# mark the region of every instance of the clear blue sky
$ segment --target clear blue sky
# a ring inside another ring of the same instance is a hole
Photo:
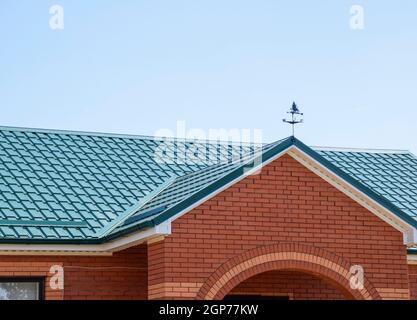
[[[175,129],[177,120],[185,120],[188,128],[235,128],[262,129],[265,142],[275,140],[291,134],[281,120],[294,99],[305,113],[305,124],[298,129],[298,138],[311,145],[410,149],[417,154],[417,1],[348,0],[222,0],[141,0],[130,1],[90,0],[63,0],[59,1],[31,0],[1,0],[0,5],[0,89],[1,125],[126,133],[151,135],[161,128]],[[350,7],[355,4],[362,5],[365,11],[365,30],[354,31],[349,28]],[[64,9],[64,30],[54,31],[49,28],[49,7],[59,3]]]

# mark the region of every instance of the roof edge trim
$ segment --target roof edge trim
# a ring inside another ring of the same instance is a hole
[[[278,144],[265,151],[258,155],[256,155],[231,172],[227,174],[218,180],[207,186],[173,206],[169,208],[162,214],[152,219],[145,222],[146,224],[158,225],[168,220],[170,220],[180,212],[187,210],[196,203],[198,203],[203,199],[209,198],[221,191],[224,186],[230,184],[232,185],[252,172],[256,172],[258,170],[271,160],[275,159],[294,145],[294,137],[290,137],[283,140]],[[110,235],[109,236],[110,239],[129,233],[134,232],[143,228],[142,223],[130,227]]]
[[[70,135],[79,136],[84,136],[97,137],[108,138],[141,139],[145,140],[158,141],[188,142],[191,143],[212,143],[237,145],[246,146],[261,146],[264,144],[260,143],[241,141],[233,141],[205,139],[191,139],[184,137],[160,136],[155,136],[135,134],[129,134],[93,131],[79,131],[75,130],[55,129],[36,128],[26,127],[0,126],[0,131],[21,132],[29,133],[52,134]]]
[[[316,146],[308,146],[315,151],[342,152],[363,153],[385,154],[409,154],[412,153],[408,150],[397,149],[393,149],[363,148],[338,147]]]
[[[101,238],[104,237],[110,233],[116,228],[122,224],[139,210],[143,207],[156,196],[162,192],[172,184],[176,179],[176,177],[171,177],[157,188],[148,194],[143,198],[135,205],[128,209],[114,221],[110,224],[97,232],[96,235],[97,238]]]
[[[314,150],[309,147],[296,138],[295,141],[295,146],[313,159],[318,162],[330,171],[349,184],[357,189],[369,198],[377,203],[392,213],[411,226],[417,229],[417,221],[412,218],[400,209],[385,198],[379,195],[366,186],[343,171],[330,162]]]
[[[75,256],[86,255],[110,255],[114,252],[149,241],[156,239],[160,239],[170,234],[171,234],[171,226],[168,222],[156,226],[150,227],[135,233],[106,242],[96,239],[92,241],[85,240],[82,242],[69,241],[61,243],[46,243],[45,241],[36,243],[29,241],[17,243],[15,241],[9,243],[2,241],[0,243],[0,255],[46,255],[71,255]]]

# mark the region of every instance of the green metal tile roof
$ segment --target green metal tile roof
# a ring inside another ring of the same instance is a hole
[[[222,142],[207,144],[203,141],[165,140],[152,137],[86,133],[78,133],[62,131],[10,128],[2,127],[0,131],[0,240],[14,239],[53,240],[73,240],[94,239],[104,232],[148,196],[173,178],[206,168],[214,163],[251,152],[255,147],[251,145],[229,144]],[[161,157],[177,156],[175,161],[161,161]]]
[[[338,167],[346,173],[389,201],[408,215],[417,220],[417,159],[414,155],[407,151],[368,151],[364,150],[346,151],[336,151],[330,149],[318,151],[319,154]]]
[[[235,170],[251,162],[253,158],[260,155],[273,147],[281,144],[282,140],[275,143],[268,145],[249,153],[245,156],[234,161],[219,163],[189,174],[177,177],[170,182],[165,188],[149,201],[139,210],[130,216],[112,232],[112,237],[132,228],[145,225],[150,221],[165,214],[176,206],[182,203],[188,203],[190,198],[194,195],[222,179]]]
[[[417,226],[417,159],[409,152],[365,151],[352,151],[329,149],[315,151],[293,138],[284,139],[269,145],[246,145],[217,142],[174,140],[164,140],[152,137],[13,128],[2,127],[0,131],[0,241],[36,243],[49,242],[61,243],[68,242],[102,242],[130,232],[158,224],[201,200],[206,196],[242,176],[249,165],[254,162],[265,161],[293,145],[298,147],[337,174],[411,224]]]

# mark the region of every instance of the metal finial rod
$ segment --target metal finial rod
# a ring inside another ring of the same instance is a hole
[[[299,116],[303,116],[303,113],[301,113],[297,106],[295,102],[293,102],[291,109],[286,113],[291,114],[291,120],[283,119],[283,122],[290,124],[291,124],[292,128],[292,136],[295,136],[295,125],[301,123],[303,123],[303,119],[300,119],[296,117]]]

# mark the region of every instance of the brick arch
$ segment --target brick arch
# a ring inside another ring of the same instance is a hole
[[[282,243],[258,247],[247,251],[240,255],[233,257],[218,268],[207,280],[202,286],[197,295],[196,299],[213,299],[220,300],[237,285],[242,282],[251,277],[264,272],[275,270],[291,270],[305,272],[316,276],[331,283],[343,293],[348,299],[382,299],[377,291],[365,276],[364,281],[364,288],[361,290],[352,289],[349,284],[350,270],[351,264],[344,259],[330,252],[320,248],[296,243]]]

